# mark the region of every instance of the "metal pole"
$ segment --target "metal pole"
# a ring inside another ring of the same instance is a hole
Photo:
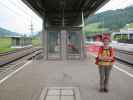
[[[62,24],[63,28],[65,26],[65,22],[64,19],[65,21],[64,16],[64,7],[63,9],[63,13]]]
[[[48,39],[47,41],[48,36],[46,35],[48,35],[47,30],[47,26],[48,28],[47,22],[45,16],[45,12],[43,15],[43,25],[42,36],[42,40],[43,50],[44,60],[47,60],[48,58]]]
[[[104,31],[104,15],[103,17],[103,33]]]
[[[84,14],[82,10],[82,27],[83,29],[85,25],[84,18]]]
[[[86,58],[86,51],[84,47],[84,44],[86,43],[84,43],[86,39],[86,37],[84,31],[85,24],[84,19],[84,12],[82,10],[82,33],[83,31],[82,36],[83,37],[81,41],[82,41],[81,44],[82,42],[81,49],[82,49],[81,52],[82,54],[80,55],[84,56],[81,58]]]

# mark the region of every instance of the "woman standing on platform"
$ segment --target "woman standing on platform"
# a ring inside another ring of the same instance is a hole
[[[109,46],[110,38],[111,37],[105,36],[104,36],[102,40],[103,44],[104,45],[99,48],[98,56],[96,58],[96,64],[97,64],[99,68],[100,80],[100,87],[99,91],[102,92],[108,92],[108,87],[110,72],[111,71],[114,61],[114,50],[113,48]]]

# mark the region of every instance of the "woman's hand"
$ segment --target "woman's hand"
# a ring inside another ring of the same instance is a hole
[[[105,62],[107,60],[108,61],[112,61],[113,59],[113,57],[104,57]]]
[[[105,57],[99,56],[100,61],[101,60],[105,60],[107,58]]]
[[[113,60],[113,57],[99,57],[100,60],[111,61]]]
[[[108,60],[113,60],[113,57],[107,57]]]

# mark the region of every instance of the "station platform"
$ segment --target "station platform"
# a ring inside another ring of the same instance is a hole
[[[21,68],[21,70],[17,71],[14,73],[6,77],[6,79],[0,83],[0,100],[39,100],[40,96],[41,95],[44,88],[51,87],[75,87],[79,89],[80,100],[133,100],[133,79],[132,75],[133,73],[133,69],[128,67],[125,65],[121,64],[118,62],[116,62],[115,67],[113,67],[110,79],[110,88],[109,86],[110,91],[107,93],[101,93],[98,91],[99,87],[99,75],[97,66],[94,63],[94,58],[93,56],[89,54],[87,59],[83,60],[70,60],[62,61],[60,60],[52,61],[36,60],[28,62],[28,63]],[[74,99],[69,99],[65,98],[67,99],[58,99],[61,100],[76,100]],[[56,98],[54,99],[46,99],[49,100],[59,100]],[[119,70],[122,69],[124,70]]]

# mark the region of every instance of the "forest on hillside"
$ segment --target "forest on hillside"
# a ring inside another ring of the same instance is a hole
[[[108,31],[114,31],[118,30],[117,31],[121,29],[122,28],[123,28],[128,24],[131,26],[129,27],[133,27],[133,6],[130,6],[124,9],[112,10],[111,10],[96,14],[91,16],[87,18],[85,22],[86,26],[93,24],[92,25],[95,23],[96,25],[96,23],[100,24],[98,26],[98,28],[103,28],[107,30],[108,28]]]

